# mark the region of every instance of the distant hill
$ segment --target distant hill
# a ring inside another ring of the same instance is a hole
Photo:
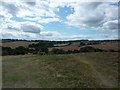
[[[39,42],[34,42],[22,41],[13,41],[15,42],[10,42],[2,43],[2,46],[5,47],[11,47],[13,49],[19,46],[28,47],[30,45],[28,44],[33,44],[34,43],[35,44]]]
[[[120,50],[119,46],[120,42],[118,41],[113,41],[109,42],[102,42],[101,44],[89,45],[86,46],[90,46],[95,48],[98,48],[104,50],[116,50],[116,51]]]
[[[80,46],[79,48],[80,42],[72,42],[70,45],[62,47],[53,47],[49,48],[49,52],[50,51],[53,49],[63,49],[64,51],[73,50],[71,51],[75,50],[79,50]]]
[[[53,48],[58,49],[63,49],[64,51],[73,50],[71,51],[75,50],[79,50],[80,48],[81,47],[90,46],[96,48],[98,48],[104,50],[116,50],[116,51],[120,50],[120,48],[118,46],[120,43],[120,41],[118,40],[91,40],[93,41],[85,40],[78,40],[64,41],[55,41],[41,40],[33,40],[29,41],[25,40],[9,39],[5,39],[1,40],[0,41],[2,41],[2,45],[1,43],[0,46],[6,47],[10,47],[14,49],[15,48],[19,46],[22,46],[27,48],[30,44],[36,44],[40,42],[44,42],[42,41],[46,42],[50,42],[55,44],[59,44],[72,43],[66,46],[62,46],[52,47],[48,48],[50,52]],[[80,43],[84,43],[84,45],[80,45]],[[93,43],[91,44],[89,45],[89,43]]]

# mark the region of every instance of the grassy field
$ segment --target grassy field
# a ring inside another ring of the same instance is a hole
[[[62,47],[54,47],[48,48],[50,52],[52,49],[63,49],[65,51],[72,50],[72,51],[76,49],[76,50],[80,50],[79,49],[80,42],[74,42],[70,44],[70,45]]]
[[[62,44],[54,44],[54,46],[60,47],[69,45],[69,43],[66,43]]]
[[[26,48],[31,44],[37,44],[39,42],[33,42],[21,41],[16,41],[12,42],[8,42],[2,43],[2,46],[5,47],[9,47],[13,48],[13,49],[17,47],[22,46]]]
[[[118,53],[114,52],[99,52],[97,53],[85,53],[62,55],[29,55],[9,56],[3,56],[3,88],[49,88],[101,88],[108,87],[108,88],[115,87],[119,87],[117,86],[118,72]]]
[[[92,45],[88,45],[86,46],[90,46],[95,48],[98,48],[104,50],[116,50],[116,51],[120,50],[119,46],[120,42],[116,41],[117,42],[104,42],[100,44]]]

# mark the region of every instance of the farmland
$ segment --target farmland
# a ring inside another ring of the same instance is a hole
[[[77,49],[76,50],[80,49],[79,48],[79,46],[80,42],[73,42],[73,43],[67,46],[61,47],[53,47],[49,48],[49,52],[50,51],[55,48],[56,49],[63,49],[65,51]]]
[[[114,41],[114,42],[112,41],[111,42],[103,42],[98,44],[93,44],[93,45],[84,45],[84,46],[90,46],[95,48],[102,49],[102,50],[116,50],[117,51],[120,50],[119,46],[118,46],[120,43],[119,41]],[[68,51],[68,50],[74,50],[74,49],[79,50],[80,47],[83,47],[80,45],[80,42],[73,42],[71,45],[65,46],[64,47],[52,47],[52,48],[49,48],[49,51],[51,51],[53,48],[55,48],[55,49],[63,49],[63,50]],[[79,45],[80,45],[80,46]]]
[[[119,50],[118,45],[120,42],[118,41],[18,41],[20,40],[15,41],[9,40],[5,41],[4,39],[2,50],[3,48],[2,55],[2,63],[3,67],[1,68],[3,69],[2,74],[3,74],[2,79],[3,88],[107,88],[117,88],[118,86],[118,65],[119,63],[118,58]]]
[[[29,44],[33,44],[34,43],[35,44],[39,42],[34,42],[22,41],[15,41],[13,42],[8,42],[2,43],[2,46],[6,47],[10,47],[14,49],[15,48],[19,46],[22,46],[27,48]]]
[[[67,54],[47,55],[27,55],[7,56],[3,56],[3,81],[3,88],[49,88],[102,88],[109,87],[107,88],[118,87],[118,81],[118,53],[116,52],[91,52],[87,53]]]
[[[56,46],[60,47],[69,45],[69,43],[65,43],[63,44],[54,44],[54,46]]]
[[[104,50],[116,50],[116,51],[120,50],[120,48],[118,46],[120,43],[119,41],[113,41],[115,42],[112,41],[110,42],[103,42],[98,44],[88,45],[83,45],[86,46],[90,46],[96,48],[98,48]],[[75,50],[79,50],[79,48],[83,46],[80,45],[80,42],[72,42],[71,44],[67,43],[59,44],[54,44],[54,47],[51,47],[47,49],[50,51],[53,49],[63,49],[64,51],[73,50],[71,51]],[[9,48],[15,49],[17,47],[22,46],[26,48],[29,48],[27,47],[31,44],[36,44],[40,42],[28,41],[30,42],[26,41],[16,41],[12,42],[10,41],[8,42],[4,40],[4,44],[3,42],[0,46],[7,47],[11,47]]]
[[[118,46],[120,43],[120,42],[116,42],[118,41],[114,42],[104,42],[100,44],[92,45],[87,45],[89,46],[93,46],[91,47],[98,48],[104,50],[120,50],[119,46]]]

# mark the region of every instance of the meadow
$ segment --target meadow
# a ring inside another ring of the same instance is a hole
[[[31,54],[23,55],[19,55],[3,56],[2,63],[3,65],[2,70],[3,68],[2,76],[2,80],[3,88],[107,88],[114,88],[118,87],[118,52],[88,52],[90,53],[85,53],[67,54],[63,54],[43,55],[35,55]]]

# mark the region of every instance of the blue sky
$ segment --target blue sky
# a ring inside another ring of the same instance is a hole
[[[117,39],[118,37],[118,10],[119,6],[118,6],[117,2],[82,2],[75,0],[69,0],[71,1],[65,0],[39,0],[35,2],[22,2],[19,0],[15,1],[17,2],[6,2],[2,1],[2,3],[0,6],[0,14],[1,22],[2,29],[1,27],[0,31],[2,34],[0,38],[20,39],[35,40],[35,39],[40,40],[67,40],[86,39],[92,40]]]

